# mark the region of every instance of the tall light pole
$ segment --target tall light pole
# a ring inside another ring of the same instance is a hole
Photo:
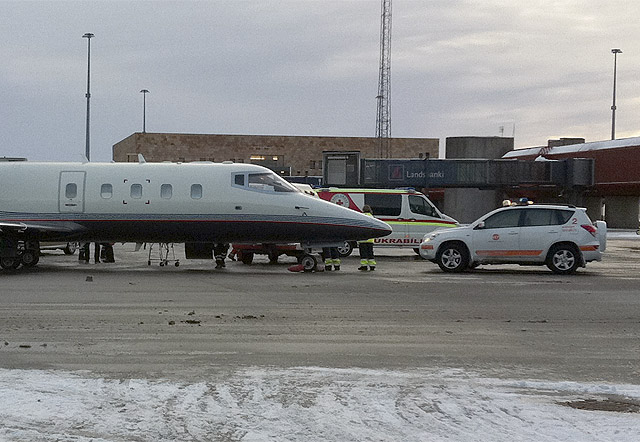
[[[611,51],[614,55],[614,65],[613,88],[613,102],[611,107],[612,113],[612,124],[611,139],[615,141],[615,123],[616,101],[616,88],[617,66],[617,55],[623,52],[619,49],[612,49]]]
[[[87,74],[87,90],[86,97],[87,101],[86,118],[86,157],[89,162],[90,158],[90,39],[95,35],[91,33],[86,33],[81,37],[87,38],[88,44],[88,60],[87,67],[88,65]]]
[[[391,36],[392,14],[392,0],[381,0],[380,52],[379,69],[378,92],[376,97],[377,103],[376,134],[379,145],[379,158],[389,158],[391,154],[390,150],[391,132],[391,118],[390,114],[391,108]]]
[[[139,92],[143,94],[143,133],[146,133],[146,94],[149,93],[149,90],[145,89],[139,90],[141,91]]]

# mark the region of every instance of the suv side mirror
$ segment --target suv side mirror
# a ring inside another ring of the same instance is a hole
[[[481,222],[477,224],[474,228],[474,230],[480,230],[485,228],[485,223],[486,222],[482,221]]]

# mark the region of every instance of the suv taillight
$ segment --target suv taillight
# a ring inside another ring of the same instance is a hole
[[[597,230],[593,225],[589,224],[585,224],[581,225],[581,227],[588,231],[592,236],[596,237],[596,234]]]

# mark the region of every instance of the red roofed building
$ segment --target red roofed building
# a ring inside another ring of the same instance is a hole
[[[602,219],[602,215],[611,228],[638,228],[640,192],[640,137],[585,143],[583,139],[569,139],[551,140],[547,146],[514,150],[504,155],[504,159],[537,160],[547,159],[552,160],[570,158],[593,158],[595,162],[595,187],[587,192],[584,200],[591,219]]]

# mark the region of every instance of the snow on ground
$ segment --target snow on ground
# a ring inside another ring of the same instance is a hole
[[[614,239],[635,240],[640,240],[640,236],[636,230],[622,229],[607,229],[607,239]]]
[[[83,372],[20,370],[0,370],[0,441],[171,441],[175,440],[222,441],[586,441],[640,441],[640,414],[579,410],[560,404],[566,401],[584,399],[624,398],[636,401],[640,400],[640,386],[553,382],[483,378],[461,370],[439,370],[419,369],[396,371],[299,367],[295,368],[252,368],[240,370],[221,379],[195,383],[137,379],[123,380],[100,379]]]

